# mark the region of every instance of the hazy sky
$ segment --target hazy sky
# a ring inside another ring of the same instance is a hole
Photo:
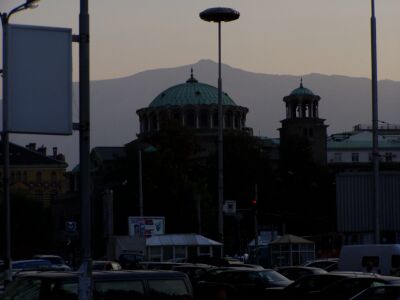
[[[217,1],[203,0],[90,0],[91,28],[91,79],[103,79],[127,76],[143,70],[176,66],[194,63],[203,58],[217,60],[217,25],[200,20],[198,13],[207,8],[217,6],[228,6],[240,10],[241,18],[235,22],[224,24],[222,28],[222,59],[224,63],[247,70],[261,73],[298,75],[311,73],[336,74],[353,76],[370,77],[370,0],[223,0]],[[400,80],[400,0],[376,0],[376,10],[378,29],[378,63],[379,79],[387,79]],[[18,13],[12,19],[13,23],[29,24],[73,28],[74,33],[78,33],[79,0],[41,0],[38,8]],[[15,0],[0,0],[0,11],[6,11],[22,2]],[[77,45],[75,45],[74,67],[75,81],[78,67]]]

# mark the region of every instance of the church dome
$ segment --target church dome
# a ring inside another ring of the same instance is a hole
[[[297,88],[290,93],[291,96],[298,96],[307,95],[314,96],[314,93],[309,89],[304,87],[301,79],[300,87],[298,88]]]
[[[200,105],[204,104],[207,105],[214,104],[218,104],[218,88],[210,85],[198,82],[193,76],[193,71],[190,78],[185,83],[173,86],[167,89],[161,93],[150,103],[149,107],[156,108],[156,107],[171,106]],[[222,105],[236,106],[235,102],[227,95],[229,94],[222,92]]]

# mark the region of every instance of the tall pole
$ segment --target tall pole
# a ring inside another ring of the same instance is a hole
[[[4,244],[5,248],[4,267],[5,271],[4,282],[6,284],[12,281],[11,251],[11,228],[10,205],[10,181],[9,183],[10,176],[9,141],[8,123],[7,106],[8,95],[7,84],[7,46],[8,15],[5,12],[1,17],[3,32],[3,81],[3,129],[2,133],[3,159],[3,189],[4,211],[4,219],[5,223],[4,226]]]
[[[254,201],[255,199],[254,214],[254,242],[255,240],[254,247],[255,247],[254,252],[255,263],[257,264],[259,263],[258,250],[258,235],[259,237],[258,230],[258,188],[257,184],[255,184],[255,196]]]
[[[373,194],[374,222],[374,240],[376,244],[380,244],[380,211],[379,188],[379,156],[378,133],[378,92],[377,69],[377,57],[376,34],[375,4],[373,0],[371,0],[371,56],[372,78],[372,108],[373,142],[372,158],[373,160]]]
[[[142,216],[143,216],[143,186],[142,161],[142,150],[139,149],[138,152],[138,156],[139,174],[139,215]]]
[[[224,234],[223,205],[224,188],[223,183],[223,118],[222,95],[222,89],[221,66],[221,23],[219,20],[218,25],[218,146],[218,207],[218,231],[220,242],[223,243],[224,241]]]
[[[92,282],[91,239],[91,211],[90,188],[90,173],[89,169],[90,153],[90,83],[89,54],[89,25],[88,0],[80,0],[79,30],[79,35],[80,39],[79,44],[79,111],[80,135],[79,137],[80,145],[80,177],[81,223],[81,250],[82,260],[79,289],[79,300],[92,300]]]

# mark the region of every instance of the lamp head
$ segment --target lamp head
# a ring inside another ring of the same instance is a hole
[[[200,18],[205,21],[212,22],[228,22],[233,21],[239,18],[241,14],[237,11],[231,8],[223,7],[216,7],[214,8],[210,8],[203,11],[199,14]]]
[[[26,2],[25,7],[28,8],[32,9],[38,7],[38,4],[40,0],[26,0]]]

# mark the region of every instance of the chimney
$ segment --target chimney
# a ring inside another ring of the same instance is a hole
[[[43,145],[41,147],[37,149],[37,152],[42,155],[45,156],[47,155],[46,151],[47,152],[46,146],[45,148]]]
[[[58,149],[57,147],[53,147],[53,157],[56,158],[57,157],[57,153]]]
[[[26,148],[32,151],[36,151],[36,143],[28,143],[30,144],[26,145]]]

